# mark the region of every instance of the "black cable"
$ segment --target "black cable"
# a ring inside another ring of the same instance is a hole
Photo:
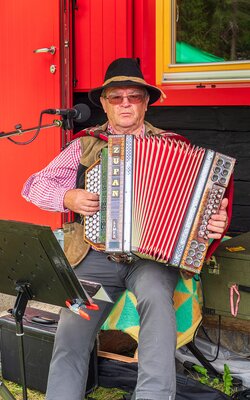
[[[217,349],[215,357],[211,360],[208,359],[209,362],[214,362],[218,357],[220,348],[221,334],[221,317],[219,314],[219,319],[218,332],[218,336]],[[207,337],[209,336],[206,333]]]
[[[24,142],[20,142],[16,141],[15,140],[11,138],[6,138],[9,140],[13,143],[17,145],[26,145],[31,143],[37,138],[39,133],[40,133],[42,122],[42,118],[44,113],[43,110],[40,114],[39,122],[38,127],[35,134],[34,135],[30,140]],[[22,133],[21,131],[20,133]]]
[[[206,358],[207,361],[211,363],[215,361],[218,357],[220,348],[221,336],[221,317],[222,316],[218,315],[219,319],[218,330],[218,336],[217,349],[216,354],[214,358],[210,360]],[[203,300],[203,308],[205,311],[205,297],[203,289],[202,281],[200,278],[202,296]],[[193,338],[193,342],[195,346],[195,340],[199,329],[202,323],[202,320],[199,325],[197,327],[194,333]],[[211,343],[213,343],[209,336],[205,330],[206,329],[202,326],[203,331],[205,335]]]
[[[203,325],[202,327],[201,327],[204,334],[210,343],[213,343],[212,339],[210,338]]]

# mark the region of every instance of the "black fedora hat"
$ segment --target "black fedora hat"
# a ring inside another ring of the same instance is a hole
[[[101,106],[100,99],[102,91],[107,88],[114,87],[135,86],[144,87],[147,91],[149,95],[149,105],[155,102],[161,97],[165,97],[165,94],[158,88],[154,86],[147,83],[144,79],[142,72],[138,63],[136,59],[130,58],[119,58],[112,62],[108,67],[105,76],[103,85],[99,87],[93,89],[89,91],[88,96],[91,102],[97,106]]]

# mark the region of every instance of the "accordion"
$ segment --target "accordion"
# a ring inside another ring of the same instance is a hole
[[[102,150],[100,159],[87,169],[85,176],[85,187],[88,191],[100,194],[100,211],[92,216],[84,216],[84,238],[92,247],[112,254],[132,256],[147,258],[192,272],[199,273],[206,255],[209,242],[207,226],[210,216],[218,211],[235,164],[235,159],[208,149],[201,148],[175,139],[171,139],[166,135],[139,137],[132,135],[113,135],[108,137],[108,146]]]

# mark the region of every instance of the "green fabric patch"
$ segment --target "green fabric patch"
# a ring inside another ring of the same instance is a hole
[[[176,315],[177,331],[182,333],[184,332],[192,326],[193,317],[192,312],[193,300],[191,296],[190,298],[185,301],[182,305],[180,305],[176,311]]]

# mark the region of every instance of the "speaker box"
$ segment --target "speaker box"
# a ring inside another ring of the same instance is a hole
[[[59,318],[59,315],[33,308],[27,307],[23,320],[24,337],[23,335],[27,387],[45,393],[47,385],[49,366],[51,360],[55,334]],[[16,327],[15,320],[11,315],[7,315],[0,318],[0,344],[2,371],[2,377],[7,380],[21,384],[19,368],[19,360],[18,343],[16,333]],[[91,393],[98,384],[97,345],[95,345],[91,355],[86,393]]]

